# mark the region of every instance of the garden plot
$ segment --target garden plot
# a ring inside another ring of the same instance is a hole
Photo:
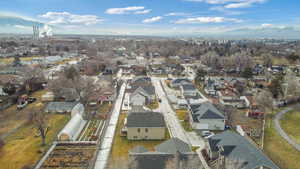
[[[97,141],[102,132],[105,125],[106,120],[98,120],[94,119],[89,121],[78,139],[78,141]]]
[[[90,167],[96,148],[96,145],[90,144],[58,144],[45,161],[40,169],[60,169],[64,168],[81,169],[86,169]]]

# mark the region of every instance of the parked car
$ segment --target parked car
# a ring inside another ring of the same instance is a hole
[[[27,101],[28,103],[29,104],[35,102],[37,99],[33,97],[28,97]]]
[[[201,134],[203,138],[207,138],[206,139],[211,137],[216,134],[212,133],[214,132],[206,131],[202,131],[202,134]]]
[[[20,109],[18,110],[25,108],[28,104],[28,102],[26,101],[22,102],[21,102],[17,105],[17,109]]]

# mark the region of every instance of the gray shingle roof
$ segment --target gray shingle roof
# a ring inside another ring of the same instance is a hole
[[[191,150],[188,144],[177,138],[172,138],[162,143],[155,147],[155,150],[158,152],[160,152],[172,154],[176,154],[177,152],[184,153],[191,152]]]
[[[127,118],[127,127],[165,127],[165,124],[164,117],[161,113],[153,112],[133,112],[129,114]]]
[[[212,104],[208,102],[207,102],[199,104],[191,105],[190,106],[192,111],[192,115],[195,121],[202,119],[223,119],[225,118],[223,114]]]
[[[133,93],[140,92],[146,92],[146,94],[151,95],[155,95],[155,90],[154,86],[150,85],[145,85],[147,86],[133,86],[132,89]]]
[[[183,84],[182,87],[184,91],[193,91],[197,90],[193,84]]]
[[[60,113],[71,112],[75,105],[77,105],[77,102],[52,102],[48,103],[45,109],[45,112],[58,113]]]
[[[226,131],[224,132],[216,135],[210,138],[209,139],[210,146],[212,151],[214,151],[218,150],[218,147],[222,146],[224,150],[223,155],[230,159],[235,160],[240,160],[244,162],[244,166],[243,169],[254,169],[258,168],[262,166],[272,169],[279,169],[279,167],[275,164],[260,150],[255,146],[252,144],[242,136],[238,134],[231,131]]]

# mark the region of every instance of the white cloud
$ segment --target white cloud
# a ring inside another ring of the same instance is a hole
[[[244,0],[244,1],[233,3],[228,4],[223,7],[231,9],[234,8],[247,8],[253,6],[253,4],[259,3],[263,3],[267,1],[265,0]]]
[[[146,14],[151,12],[153,10],[149,9],[145,9],[147,10],[137,11],[133,13],[135,14]]]
[[[48,13],[38,16],[40,17],[48,20],[48,24],[54,24],[52,25],[63,24],[76,24],[91,25],[96,24],[103,21],[104,20],[95,15],[82,15],[72,14],[68,12],[46,12]]]
[[[237,2],[246,1],[244,0],[186,0],[184,1],[197,2],[202,2],[210,4],[224,4],[228,3]]]
[[[30,26],[16,25],[13,26],[16,28],[21,29],[32,30],[32,27]]]
[[[129,6],[131,7],[119,8],[111,8],[107,9],[105,13],[110,14],[129,14],[133,12],[135,14],[145,14],[151,12],[151,10],[149,9],[145,9],[145,7],[141,6]]]
[[[186,0],[184,1],[197,2],[202,2],[214,5],[224,5],[224,8],[230,8],[228,9],[235,8],[246,8],[250,7],[254,4],[259,3],[263,3],[267,1],[268,0]]]
[[[192,18],[180,19],[174,22],[176,24],[185,24],[202,23],[217,23],[230,22],[234,22],[239,23],[237,22],[241,22],[243,21],[235,18],[216,17],[194,17],[196,18]]]
[[[156,16],[158,17],[154,17],[143,20],[143,23],[153,23],[158,21],[162,19],[162,17],[160,16]]]
[[[178,12],[172,12],[165,15],[166,16],[181,16],[190,15],[188,13]]]
[[[273,27],[274,25],[273,24],[265,23],[260,26],[265,28],[268,27]]]

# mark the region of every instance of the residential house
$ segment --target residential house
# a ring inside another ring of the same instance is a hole
[[[228,168],[229,164],[232,169],[232,165],[235,165],[234,168],[245,169],[256,169],[261,168],[276,169],[280,168],[273,162],[259,149],[252,143],[250,142],[244,137],[232,131],[225,131],[215,135],[211,137],[207,140],[205,149],[207,153],[210,165],[213,168]]]
[[[166,126],[165,122],[164,117],[161,113],[153,112],[131,112],[133,113],[129,113],[128,117],[126,118],[124,126],[125,128],[126,129],[122,131],[127,131],[127,139],[132,140],[161,140],[165,138]]]
[[[219,102],[224,105],[227,106],[232,106],[238,108],[246,108],[250,107],[250,103],[246,96],[238,96],[233,90],[225,89],[226,90],[221,90],[217,92],[219,97]]]
[[[45,112],[48,113],[61,113],[59,114],[67,113],[71,113],[72,115],[72,112],[80,110],[80,111],[82,115],[84,111],[84,107],[82,110],[83,105],[81,103],[75,102],[49,102],[45,108]],[[82,105],[78,107],[77,105]]]
[[[181,92],[184,97],[194,97],[198,95],[198,89],[196,89],[194,85],[190,83],[186,84],[184,84],[180,86]]]
[[[173,88],[181,88],[179,87],[185,84],[191,84],[191,81],[185,78],[177,78],[179,79],[175,79],[171,81],[170,86]]]
[[[156,146],[152,152],[148,150],[142,146],[138,146],[129,151],[129,169],[164,169],[168,168],[185,169],[202,169],[203,167],[201,162],[197,154],[191,150],[191,148],[188,144],[181,140],[177,138],[172,138]]]
[[[193,129],[202,130],[224,130],[225,128],[225,117],[213,104],[208,102],[204,102],[204,103],[197,104],[193,104],[189,105],[189,109],[190,123]]]

